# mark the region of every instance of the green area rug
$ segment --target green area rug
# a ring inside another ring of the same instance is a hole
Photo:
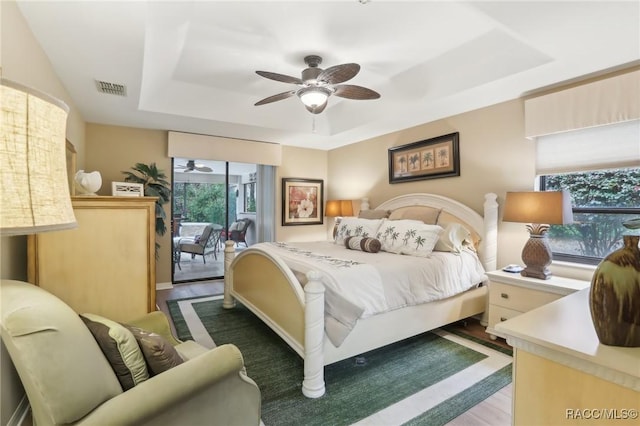
[[[348,359],[325,367],[326,394],[317,400],[302,396],[303,361],[283,340],[241,304],[230,310],[222,309],[222,300],[199,301],[194,298],[192,305],[200,320],[217,344],[234,343],[243,354],[248,375],[258,384],[262,395],[262,419],[265,425],[348,425],[370,416],[487,358],[484,354],[430,332],[366,353],[356,359]],[[483,379],[407,421],[412,425],[436,425],[445,424],[511,382],[511,363]],[[176,300],[167,301],[179,338],[186,341],[192,337]]]

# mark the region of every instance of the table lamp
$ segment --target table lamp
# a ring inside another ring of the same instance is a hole
[[[353,204],[351,200],[330,200],[326,202],[325,211],[325,217],[335,217],[335,223],[333,231],[333,237],[335,238],[337,232],[338,226],[340,222],[342,217],[349,216],[353,216]]]
[[[507,192],[503,217],[503,221],[512,222],[526,223],[530,236],[522,251],[522,257],[525,267],[521,272],[522,276],[548,280],[552,275],[549,269],[552,259],[552,252],[548,241],[547,232],[550,224],[565,224],[572,223],[573,219],[570,195],[567,191],[537,191],[533,192]]]
[[[0,93],[2,121],[0,138],[0,235],[22,235],[73,228],[77,226],[71,202],[66,165],[66,124],[68,108],[64,103],[47,95],[2,78],[0,82]]]

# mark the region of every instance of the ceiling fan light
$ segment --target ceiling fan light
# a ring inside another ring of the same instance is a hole
[[[328,89],[320,87],[309,87],[301,89],[298,94],[301,101],[307,106],[313,108],[320,106],[326,103],[330,93]]]

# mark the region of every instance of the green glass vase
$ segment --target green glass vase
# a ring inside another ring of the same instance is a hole
[[[590,310],[595,329],[600,342],[607,345],[630,347],[640,347],[640,250],[638,246],[640,235],[623,235],[624,246],[605,257],[596,269],[591,283],[590,296]]]

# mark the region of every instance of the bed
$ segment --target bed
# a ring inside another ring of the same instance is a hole
[[[457,321],[483,313],[486,307],[487,285],[474,286],[455,295],[425,303],[411,305],[358,319],[340,344],[336,346],[325,330],[325,286],[323,274],[320,270],[308,270],[303,280],[285,261],[283,257],[271,251],[252,246],[236,255],[232,243],[225,246],[225,281],[223,306],[231,310],[237,301],[243,304],[278,334],[304,361],[304,375],[301,392],[308,398],[317,398],[325,393],[324,366]],[[460,223],[472,232],[479,262],[486,272],[496,268],[497,242],[497,195],[490,193],[485,195],[483,216],[453,199],[433,194],[414,193],[396,197],[380,204],[373,211],[388,211],[402,214],[412,209],[434,209],[438,211],[439,225],[454,222]],[[368,211],[368,205],[364,202],[360,211]]]

